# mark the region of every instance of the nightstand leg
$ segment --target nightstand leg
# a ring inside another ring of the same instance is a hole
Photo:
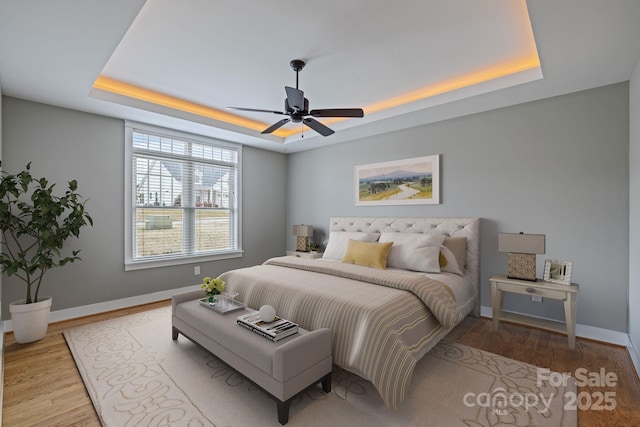
[[[571,293],[567,293],[567,297],[564,301],[565,320],[567,329],[569,349],[575,349],[575,338],[576,316],[576,298],[575,294]]]
[[[499,321],[499,317],[502,310],[503,304],[503,293],[499,288],[498,290],[497,282],[491,282],[492,300],[492,314],[493,320],[494,330],[498,330]]]

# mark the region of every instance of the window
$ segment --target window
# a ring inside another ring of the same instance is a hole
[[[126,151],[125,198],[125,270],[180,264],[188,260],[192,262],[241,256],[240,237],[239,182],[241,158],[241,145],[234,144],[149,126],[127,122],[125,129]]]

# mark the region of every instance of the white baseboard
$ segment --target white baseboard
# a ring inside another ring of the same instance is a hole
[[[640,353],[637,346],[635,344],[631,338],[630,336],[629,338],[629,345],[628,349],[637,375],[640,376]]]
[[[50,322],[56,322],[105,312],[168,299],[175,294],[182,292],[199,289],[198,285],[179,288],[142,295],[66,309],[54,311],[50,312]],[[627,347],[629,351],[632,361],[637,373],[640,373],[640,352],[627,333],[615,331],[586,325],[576,324],[576,336],[580,337]],[[485,317],[492,318],[492,307],[481,306],[481,316]],[[0,330],[6,332],[12,331],[11,319],[2,322]]]
[[[171,298],[175,294],[182,292],[199,289],[198,285],[191,286],[163,291],[115,300],[60,310],[52,311],[49,318],[50,323],[106,312],[159,301]],[[8,332],[13,330],[11,320],[5,320],[3,323],[3,331]]]
[[[622,346],[629,347],[630,341],[629,337],[627,333],[600,328],[586,325],[576,324],[576,336],[593,340]],[[481,309],[481,316],[485,317],[492,318],[492,307],[482,306]],[[526,314],[527,316],[536,317],[547,320],[556,321],[555,319],[550,319]],[[524,313],[515,313],[519,315]]]
[[[200,289],[196,284],[192,286],[184,287],[131,297],[67,309],[52,311],[50,314],[50,322],[56,322],[105,312],[158,301],[171,298],[174,294],[191,290]],[[576,324],[576,336],[603,342],[629,347],[635,365],[637,370],[640,363],[639,351],[632,343],[627,333],[604,329],[586,325]],[[492,307],[481,306],[481,316],[485,317],[492,318]],[[11,319],[3,322],[2,331],[7,332],[12,331]]]
[[[640,351],[631,338],[627,333],[589,326],[577,324],[576,327],[576,336],[626,347],[629,353],[637,375],[640,376]],[[485,317],[492,318],[492,307],[481,306],[481,316]],[[545,319],[549,321],[553,319]]]

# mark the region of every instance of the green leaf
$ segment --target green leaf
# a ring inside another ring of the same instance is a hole
[[[93,225],[93,220],[85,211],[85,201],[76,191],[78,186],[76,180],[68,181],[69,189],[60,197],[54,194],[56,183],[49,185],[49,181],[45,178],[34,179],[30,173],[31,163],[28,163],[23,171],[13,175],[0,170],[0,228],[5,235],[5,241],[0,243],[2,247],[0,254],[0,269],[8,275],[15,275],[27,284],[27,299],[31,297],[31,287],[35,284],[37,296],[42,275],[51,268],[61,266],[80,260],[78,256],[79,250],[71,250],[71,257],[63,253],[64,242],[71,236],[78,237],[81,228],[89,224]]]

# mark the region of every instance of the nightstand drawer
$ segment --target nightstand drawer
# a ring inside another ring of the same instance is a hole
[[[506,283],[499,283],[498,288],[503,291],[508,292],[521,294],[528,295],[534,295],[554,299],[562,300],[566,299],[566,292],[532,286],[527,286],[517,285]]]

